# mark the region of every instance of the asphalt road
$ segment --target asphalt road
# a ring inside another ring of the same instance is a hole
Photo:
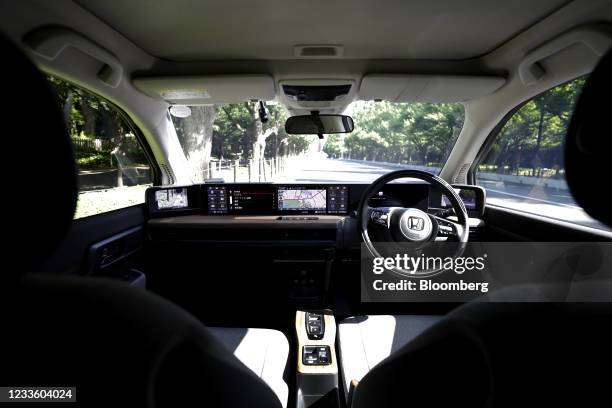
[[[538,186],[517,185],[494,182],[482,181],[481,185],[487,189],[487,202],[556,219],[591,227],[609,229],[591,218],[576,204],[568,191]],[[280,181],[299,183],[369,183],[382,175],[399,168],[398,166],[367,162],[336,160],[321,158],[310,158],[303,161]]]
[[[352,161],[336,160],[310,157],[300,163],[296,169],[287,175],[284,181],[298,183],[302,182],[307,183],[370,183],[380,176],[394,170],[400,169],[399,167],[377,163],[369,163]]]

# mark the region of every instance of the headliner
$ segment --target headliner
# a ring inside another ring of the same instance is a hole
[[[477,0],[332,0],[265,0],[261,1],[219,0],[177,0],[167,1],[133,0],[121,2],[110,2],[106,0],[77,0],[77,2],[120,32],[152,56],[175,61],[193,61],[235,59],[294,59],[293,46],[308,44],[336,44],[344,46],[344,59],[431,59],[454,60],[467,59],[485,55],[566,4],[568,0],[515,0],[511,1]]]

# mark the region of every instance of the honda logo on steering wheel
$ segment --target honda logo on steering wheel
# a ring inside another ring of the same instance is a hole
[[[408,228],[411,230],[418,231],[422,231],[424,228],[424,221],[422,218],[418,217],[410,216],[408,219]]]

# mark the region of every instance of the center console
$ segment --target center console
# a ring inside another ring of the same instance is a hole
[[[150,218],[146,225],[149,239],[165,249],[171,246],[181,251],[184,247],[192,254],[199,254],[210,270],[231,270],[234,275],[246,274],[254,269],[267,272],[258,275],[260,281],[255,283],[259,289],[277,288],[288,295],[290,301],[298,308],[318,308],[323,304],[330,284],[331,269],[338,250],[344,247],[345,224],[355,224],[349,213],[357,204],[351,201],[352,186],[341,184],[208,183],[190,186],[152,187],[147,190],[147,204]],[[240,247],[241,257],[235,257],[236,249]],[[351,230],[351,242],[358,235]],[[352,200],[359,200],[359,194],[355,194]]]
[[[338,406],[338,369],[337,356],[335,348],[336,330],[336,324],[333,314],[330,310],[314,311],[298,311],[296,313],[295,326],[297,338],[298,353],[297,370],[297,408],[304,408],[314,406]]]

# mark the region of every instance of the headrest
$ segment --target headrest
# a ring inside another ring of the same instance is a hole
[[[2,142],[3,172],[7,187],[3,195],[6,221],[3,230],[3,241],[9,243],[4,252],[9,256],[0,278],[0,283],[16,278],[39,267],[54,251],[70,227],[76,205],[77,193],[76,172],[71,143],[56,96],[51,90],[46,79],[27,57],[8,39],[0,33],[0,52],[2,56],[3,83],[0,104]]]
[[[607,190],[611,184],[608,180],[611,168],[612,138],[612,127],[609,122],[612,109],[612,52],[609,52],[600,62],[594,71],[590,74],[583,91],[578,101],[569,128],[565,145],[565,166],[567,183],[576,202],[592,217],[612,227],[612,213],[608,198],[611,193]]]

